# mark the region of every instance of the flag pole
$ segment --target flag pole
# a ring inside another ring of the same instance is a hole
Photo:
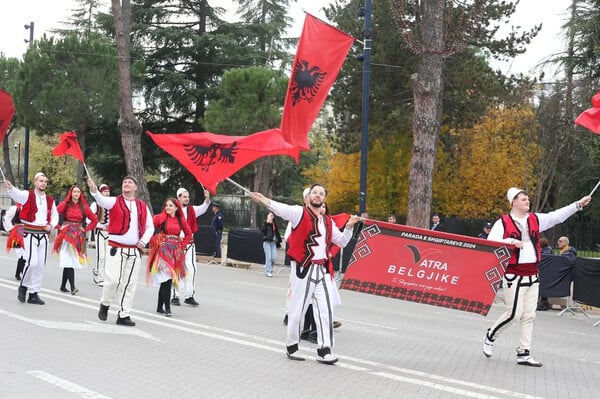
[[[85,162],[82,162],[84,169],[87,175],[88,179],[91,179],[91,176],[89,172]]]
[[[229,178],[226,178],[226,180],[242,190],[247,194],[249,195],[251,192],[251,191]]]
[[[593,194],[597,189],[600,185],[600,180],[595,186],[591,192],[590,192],[589,196],[592,196]]]

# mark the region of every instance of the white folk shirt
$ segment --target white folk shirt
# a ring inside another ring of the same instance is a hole
[[[269,208],[278,216],[289,221],[292,228],[293,229],[297,227],[303,215],[304,207],[297,205],[289,205],[270,200]],[[322,216],[320,214],[318,224],[318,230],[320,234],[315,240],[317,245],[313,247],[313,260],[327,259],[327,249],[325,237],[326,229]],[[352,229],[345,228],[342,234],[332,218],[332,242],[342,248],[345,247],[352,237]]]
[[[539,229],[540,233],[549,229],[554,226],[563,222],[578,211],[576,202],[564,207],[548,213],[535,213],[539,221]],[[518,218],[511,214],[512,218],[523,226],[527,234],[523,234],[524,247],[520,249],[518,262],[519,264],[528,263],[537,263],[537,251],[528,235],[527,215],[525,218]],[[512,238],[504,238],[504,227],[501,219],[498,219],[494,224],[488,236],[488,240],[510,244]]]
[[[48,214],[46,194],[38,195],[34,190],[34,197],[36,201],[37,210],[34,221],[22,221],[25,223],[34,226],[45,226],[49,225],[53,227],[57,225],[59,221],[59,216],[56,207],[56,201],[53,201],[50,218],[50,222],[48,222]],[[8,195],[16,202],[24,205],[29,200],[29,190],[20,190],[14,187],[8,190]]]
[[[148,207],[146,205],[146,224],[142,238],[139,237],[139,232],[141,228],[138,226],[137,207],[135,204],[135,200],[128,200],[124,198],[124,201],[130,212],[130,223],[128,231],[122,235],[109,234],[109,240],[123,245],[134,246],[140,241],[145,245],[149,242],[154,232],[153,218]],[[117,197],[106,197],[97,191],[91,194],[99,205],[109,211],[116,204]]]

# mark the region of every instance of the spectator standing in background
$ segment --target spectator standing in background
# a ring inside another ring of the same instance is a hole
[[[218,202],[212,202],[212,209],[214,216],[211,224],[215,229],[214,251],[215,253],[214,257],[220,260],[222,256],[221,251],[221,243],[224,226],[224,219],[223,215],[220,210],[221,206]]]
[[[276,257],[276,251],[281,245],[282,240],[277,226],[273,212],[268,213],[261,229],[263,236],[263,248],[265,256],[265,268],[264,272],[267,277],[273,277],[273,267]]]
[[[488,222],[484,224],[483,228],[483,232],[481,232],[478,236],[478,237],[483,239],[487,239],[492,227],[492,224]]]
[[[440,216],[438,214],[434,214],[432,217],[432,223],[430,228],[431,230],[440,231],[445,231],[445,227],[441,222]]]

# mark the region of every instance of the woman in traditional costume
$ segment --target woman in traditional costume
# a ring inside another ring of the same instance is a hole
[[[86,248],[86,233],[96,227],[97,223],[97,218],[90,208],[79,186],[75,185],[70,188],[68,193],[64,200],[57,207],[57,212],[61,217],[62,223],[57,227],[59,231],[53,246],[53,251],[59,253],[59,264],[63,269],[62,279],[60,291],[65,292],[70,292],[66,287],[66,283],[69,282],[71,295],[75,295],[79,291],[75,286],[75,278],[74,269],[79,269],[88,265],[88,260]],[[86,218],[91,222],[88,225]]]
[[[181,206],[178,200],[174,198],[169,198],[165,201],[163,211],[159,214],[154,216],[153,220],[155,228],[155,234],[150,241],[150,251],[148,257],[146,279],[148,285],[159,287],[157,313],[164,313],[168,318],[172,315],[170,307],[170,297],[172,284],[177,286],[180,278],[185,277],[185,250],[186,244],[191,238],[192,232],[183,214]]]

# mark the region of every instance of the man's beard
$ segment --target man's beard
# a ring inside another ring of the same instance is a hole
[[[324,201],[322,201],[318,203],[311,201],[309,201],[310,205],[313,207],[318,208],[322,206],[323,202]]]

